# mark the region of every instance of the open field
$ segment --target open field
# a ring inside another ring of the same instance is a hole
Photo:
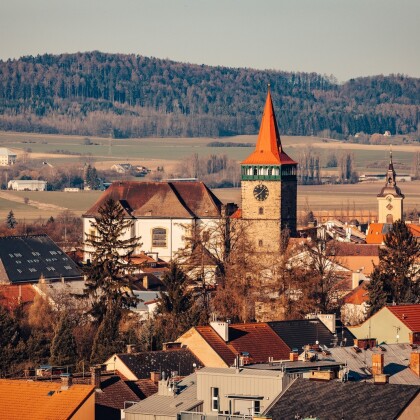
[[[95,165],[102,170],[108,168],[114,163],[128,162],[145,165],[153,169],[159,166],[171,167],[178,161],[185,159],[195,153],[201,156],[207,156],[211,154],[226,154],[229,158],[240,161],[250,154],[252,147],[208,147],[207,144],[213,141],[223,141],[233,143],[250,143],[255,144],[257,136],[238,136],[220,139],[210,138],[153,138],[131,139],[116,139],[89,137],[91,145],[85,145],[87,137],[79,136],[50,135],[26,133],[0,132],[0,147],[9,147],[21,155],[27,150],[29,159],[47,160],[54,165],[61,165],[79,163],[89,158],[95,160]],[[307,137],[299,136],[282,136],[282,142],[288,154],[298,160],[303,148],[310,146],[321,156],[321,164],[331,152],[336,152],[338,156],[343,152],[350,152],[354,154],[356,169],[359,173],[383,173],[387,166],[389,146],[385,145],[367,145],[351,144],[334,140],[311,136]],[[409,173],[413,159],[413,153],[420,152],[420,145],[398,145],[393,147],[394,162],[400,173]]]
[[[376,196],[384,184],[381,182],[360,184],[342,185],[298,186],[298,211],[305,212],[311,210],[317,213],[324,211],[332,212],[336,210],[337,214],[355,213],[359,212],[370,213],[374,216],[377,211],[377,205]],[[78,215],[83,214],[99,197],[102,192],[98,191],[82,191],[77,193],[61,192],[23,192],[1,191],[0,196],[0,223],[5,220],[8,212],[12,209],[18,219],[34,219],[40,217],[45,218],[58,215],[63,209],[68,209]],[[404,206],[407,211],[416,208],[420,210],[420,180],[411,182],[401,182],[399,185],[405,195]],[[213,189],[214,193],[224,202],[234,202],[240,205],[241,197],[240,188],[231,188],[227,189]],[[29,198],[29,204],[24,204],[24,197]]]

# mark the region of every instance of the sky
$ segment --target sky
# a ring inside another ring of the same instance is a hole
[[[0,59],[5,60],[27,55],[71,53],[98,50],[102,52],[136,54],[198,64],[321,73],[334,76],[342,82],[354,77],[383,74],[400,73],[420,78],[420,0],[0,0]]]

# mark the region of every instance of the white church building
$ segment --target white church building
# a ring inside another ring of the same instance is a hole
[[[141,245],[135,251],[135,255],[142,252],[158,254],[159,258],[168,261],[175,257],[178,251],[186,246],[185,236],[189,226],[196,224],[207,226],[218,223],[228,208],[230,214],[237,208],[229,205],[226,208],[204,183],[196,181],[149,182],[122,181],[124,182],[115,182],[105,191],[94,205],[83,215],[84,231],[85,238],[89,235],[96,234],[92,225],[98,213],[98,209],[110,198],[120,203],[126,213],[126,217],[134,221],[131,232],[126,232],[125,237],[140,237]],[[89,249],[85,247],[84,262],[91,258]]]

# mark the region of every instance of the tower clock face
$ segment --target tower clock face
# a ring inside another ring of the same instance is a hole
[[[266,200],[269,194],[269,191],[266,185],[260,184],[253,189],[254,196],[258,201],[262,201]]]

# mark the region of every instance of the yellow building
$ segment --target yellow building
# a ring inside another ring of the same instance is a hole
[[[287,228],[293,237],[296,232],[297,190],[297,163],[284,152],[281,141],[272,102],[271,95],[269,90],[267,97],[255,151],[241,163],[242,209],[242,219],[248,223],[249,235],[252,240],[256,252],[278,252],[280,248],[281,231]]]
[[[391,224],[398,220],[402,220],[403,212],[403,203],[404,195],[396,183],[396,173],[393,166],[392,156],[392,152],[390,152],[390,160],[388,170],[386,176],[386,181],[385,185],[377,196],[378,204],[378,223],[384,223]]]

